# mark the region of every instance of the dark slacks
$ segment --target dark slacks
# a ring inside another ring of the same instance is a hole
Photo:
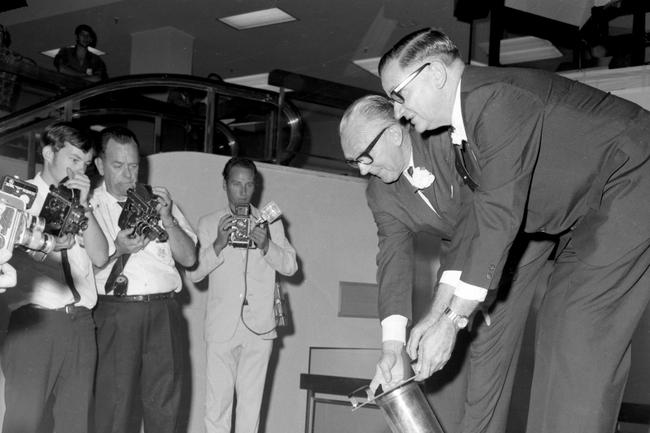
[[[611,264],[597,266],[584,263],[570,241],[559,255],[549,282],[549,287],[538,316],[535,363],[528,422],[527,433],[610,433],[614,431],[630,364],[630,345],[633,334],[650,299],[650,241],[646,241]]]
[[[97,433],[139,433],[142,421],[146,433],[173,433],[177,428],[185,370],[182,315],[179,304],[173,299],[158,300],[147,302],[113,302],[100,299],[95,310],[95,319],[97,326],[98,357],[95,400],[95,424]]]
[[[7,335],[2,352],[2,367],[5,377],[5,394],[6,410],[3,425],[3,433],[36,433],[44,419],[51,419],[46,411],[51,409],[55,432],[87,433],[90,427],[89,418],[96,359],[95,328],[90,310],[78,310],[70,315],[62,311],[49,311],[26,306],[12,312]]]
[[[476,319],[480,323],[474,323],[473,337],[469,349],[468,382],[464,413],[460,431],[464,433],[504,433],[506,429],[514,381],[526,322],[537,289],[543,291],[546,285],[547,267],[551,264],[548,259],[555,243],[549,240],[535,240],[530,236],[523,234],[513,248],[511,267],[519,266],[511,283],[508,276],[502,280],[498,296],[489,311],[491,325],[487,325],[480,315]]]

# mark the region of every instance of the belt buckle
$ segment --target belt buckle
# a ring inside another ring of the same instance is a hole
[[[69,304],[64,307],[65,314],[72,314],[74,311],[74,304]]]

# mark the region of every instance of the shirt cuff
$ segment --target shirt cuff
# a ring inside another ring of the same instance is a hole
[[[463,299],[475,301],[482,302],[486,299],[487,293],[487,289],[477,286],[466,283],[460,280],[458,284],[455,288],[454,295],[458,297]]]
[[[404,343],[406,342],[406,328],[408,321],[406,317],[399,315],[391,315],[381,320],[382,332],[382,341],[395,340]]]
[[[461,271],[444,271],[440,279],[440,283],[448,284],[455,288],[454,295],[463,299],[482,302],[486,299],[488,291],[484,288],[466,283],[460,280]]]
[[[443,271],[442,275],[440,279],[440,283],[441,283],[457,287],[460,281],[461,271],[456,271],[446,270],[448,271]]]

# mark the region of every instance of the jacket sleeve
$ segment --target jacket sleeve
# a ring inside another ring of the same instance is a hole
[[[461,283],[488,289],[496,289],[510,248],[521,227],[524,219],[533,171],[538,157],[544,111],[543,103],[533,95],[525,91],[506,84],[496,84],[482,87],[472,92],[463,103],[472,110],[465,120],[467,128],[470,150],[476,153],[479,165],[479,189],[472,194],[471,201],[463,204],[459,220],[452,239],[451,254],[445,268],[461,270]]]
[[[264,257],[267,263],[277,272],[286,276],[291,276],[298,270],[296,252],[294,248],[290,243],[286,237],[283,224],[280,218],[269,225],[270,235],[268,250]]]
[[[406,317],[410,320],[412,316],[412,306],[413,266],[414,260],[413,233],[410,229],[387,210],[386,195],[391,193],[381,190],[382,186],[378,181],[371,180],[366,192],[368,204],[371,210],[377,227],[378,243],[379,250],[376,259],[377,264],[378,302],[379,316],[380,320],[392,315],[400,315]]]
[[[213,243],[216,238],[213,227],[217,224],[211,224],[213,215],[209,215],[201,218],[198,224],[198,234],[199,246],[198,263],[196,268],[189,272],[190,277],[193,282],[198,282],[204,279],[210,273],[224,262],[222,254],[217,255],[214,250]]]

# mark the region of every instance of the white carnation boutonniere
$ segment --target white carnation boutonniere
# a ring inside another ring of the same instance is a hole
[[[421,167],[415,167],[413,170],[412,179],[412,183],[415,188],[419,191],[427,188],[432,185],[435,179],[434,175],[426,169]]]

